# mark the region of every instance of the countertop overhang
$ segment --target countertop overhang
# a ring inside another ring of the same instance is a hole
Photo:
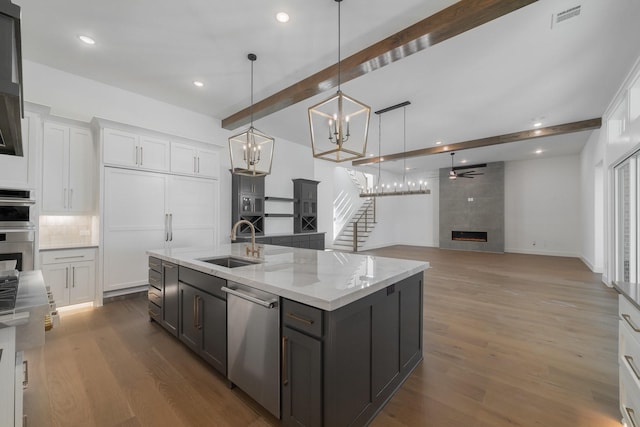
[[[430,268],[428,262],[331,251],[322,251],[260,244],[260,257],[246,256],[247,242],[205,248],[172,248],[146,251],[148,255],[227,280],[244,284],[248,286],[324,310],[332,311]],[[223,257],[230,256],[259,262],[260,263],[234,268],[227,268],[204,262],[200,259]]]

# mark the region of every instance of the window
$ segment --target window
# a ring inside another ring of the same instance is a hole
[[[614,168],[615,178],[615,263],[616,267],[615,276],[615,281],[638,283],[638,243],[639,239],[638,232],[638,210],[640,199],[639,187],[640,176],[638,172],[640,161],[640,151],[636,153],[618,165]]]

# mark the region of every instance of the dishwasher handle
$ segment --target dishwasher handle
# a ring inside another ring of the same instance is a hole
[[[270,309],[275,307],[277,303],[277,299],[273,300],[266,301],[244,293],[237,290],[233,289],[223,286],[221,290],[227,293],[249,301],[260,305],[266,308]]]

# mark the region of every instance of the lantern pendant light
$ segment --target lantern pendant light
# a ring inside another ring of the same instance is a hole
[[[257,57],[254,53],[249,53],[248,58],[251,62],[251,122],[250,126],[247,130],[228,139],[231,162],[231,167],[232,173],[237,175],[260,176],[268,175],[271,171],[275,139],[254,128],[253,123],[253,64]]]
[[[341,92],[340,33],[340,4],[342,0],[335,0],[338,4],[338,89],[336,94],[325,100],[309,108],[308,112],[313,154],[315,158],[338,162],[354,160],[365,156],[369,123],[370,107]]]

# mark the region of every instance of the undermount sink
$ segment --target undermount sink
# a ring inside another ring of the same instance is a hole
[[[233,268],[256,264],[260,263],[260,261],[251,261],[244,259],[229,256],[227,257],[222,257],[210,258],[198,259],[201,261],[217,265],[228,268]]]

